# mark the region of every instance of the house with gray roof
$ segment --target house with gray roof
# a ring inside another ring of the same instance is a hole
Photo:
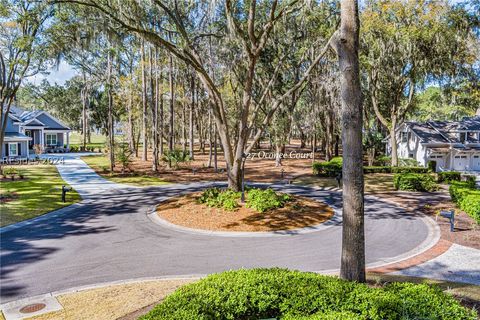
[[[69,140],[70,128],[65,125],[60,121],[45,111],[38,110],[32,111],[26,111],[13,105],[7,115],[7,122],[4,142],[1,148],[1,158],[27,158],[34,153],[34,146],[39,145],[44,152],[59,151],[69,151]]]
[[[437,166],[437,171],[480,171],[480,113],[475,116],[463,118],[461,121],[429,121],[424,123],[414,122],[405,122],[396,130],[397,146],[397,150],[399,158],[409,158],[417,160],[420,165],[426,166],[429,161],[435,161]],[[390,139],[386,139],[387,154],[391,155],[391,144]]]

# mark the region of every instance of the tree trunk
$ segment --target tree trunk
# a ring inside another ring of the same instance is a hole
[[[158,158],[158,103],[157,99],[158,95],[158,77],[156,76],[157,70],[156,66],[157,64],[157,50],[155,47],[155,54],[153,54],[152,50],[154,49],[150,48],[149,55],[150,83],[152,120],[152,130],[153,146],[152,167],[152,171],[157,172],[158,170],[159,159]],[[154,72],[153,64],[155,60],[155,77]]]
[[[186,153],[187,147],[187,140],[186,123],[187,119],[186,118],[186,107],[185,103],[182,103],[182,144],[182,149],[183,153]]]
[[[392,117],[391,126],[389,129],[390,133],[391,153],[391,164],[394,168],[398,166],[398,156],[396,130],[396,121],[395,117]]]
[[[174,147],[174,104],[175,94],[174,89],[173,62],[173,58],[171,54],[170,53],[169,60],[169,85],[170,91],[169,112],[169,126],[168,147],[170,152],[173,151]]]
[[[142,155],[142,160],[147,161],[148,142],[147,141],[147,91],[146,83],[145,60],[145,46],[142,41],[141,56],[141,62],[142,84],[142,108],[143,106],[142,113],[142,142],[143,146]]]
[[[365,249],[364,226],[364,202],[362,152],[362,99],[359,72],[358,50],[359,44],[359,27],[358,4],[357,0],[341,0],[341,26],[335,44],[339,62],[342,124],[343,160],[343,224],[341,266],[340,274],[341,278],[365,283]]]
[[[198,100],[195,89],[196,89],[195,83],[195,79],[192,75],[191,88],[191,102],[189,110],[189,155],[191,160],[194,160],[194,112],[195,100]],[[210,118],[211,115],[209,111],[209,126],[211,125]],[[211,142],[210,144],[210,150],[211,148]],[[211,161],[211,156],[210,159]],[[210,163],[209,166],[210,168]]]
[[[107,83],[108,105],[108,122],[107,126],[109,142],[109,153],[110,167],[110,171],[113,172],[115,165],[115,157],[114,134],[114,130],[113,107],[112,85],[111,81],[112,67],[112,61],[111,52],[109,49],[107,56]]]

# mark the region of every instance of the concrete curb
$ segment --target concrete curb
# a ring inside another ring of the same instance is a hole
[[[169,197],[162,200],[156,205],[149,208],[146,213],[148,218],[153,222],[166,228],[176,231],[190,234],[199,235],[223,237],[279,237],[300,235],[323,231],[338,225],[342,222],[342,210],[326,201],[323,201],[334,210],[334,214],[332,218],[320,224],[302,228],[287,230],[250,232],[228,231],[217,231],[191,228],[174,224],[160,217],[156,212],[157,206],[174,197]],[[277,184],[259,184],[255,183],[250,185],[265,187],[266,186],[276,189],[281,189],[285,186]],[[322,191],[324,190],[301,186],[292,186],[304,190],[312,189],[318,191]],[[292,185],[284,185],[288,187]]]

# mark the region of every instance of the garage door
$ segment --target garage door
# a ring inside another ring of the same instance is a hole
[[[468,165],[468,156],[466,155],[455,155],[454,158],[453,169],[459,171],[464,171],[467,169]]]
[[[480,155],[478,154],[474,154],[472,157],[472,164],[471,169],[476,171],[480,171]]]

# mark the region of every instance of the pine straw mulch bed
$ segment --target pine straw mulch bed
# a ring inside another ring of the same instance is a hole
[[[183,196],[172,198],[160,204],[157,208],[157,214],[162,218],[174,224],[191,228],[218,231],[239,231],[248,232],[271,231],[290,230],[317,225],[330,219],[334,213],[333,209],[324,203],[304,197],[296,196],[292,196],[293,200],[288,202],[284,207],[260,213],[243,205],[234,211],[229,211],[219,208],[212,208],[197,202],[200,192]]]

